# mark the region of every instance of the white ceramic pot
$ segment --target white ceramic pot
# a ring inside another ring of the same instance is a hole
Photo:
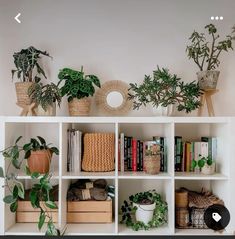
[[[210,175],[215,173],[215,164],[213,161],[212,165],[208,166],[210,165],[205,164],[204,167],[201,168],[201,173],[206,175]]]
[[[41,105],[38,105],[37,110],[36,108],[36,112],[37,116],[56,116],[56,105],[54,102],[52,106],[48,106],[46,111],[43,109]]]
[[[173,114],[174,110],[174,105],[172,104],[170,105],[169,105],[166,107],[161,106],[155,107],[152,106],[152,109],[153,115],[158,116],[171,116]]]
[[[156,203],[155,203],[148,205],[143,205],[135,203],[133,203],[133,206],[137,207],[136,214],[135,212],[136,220],[137,221],[138,221],[142,222],[147,225],[149,221],[150,222],[152,220],[155,207],[156,207]]]

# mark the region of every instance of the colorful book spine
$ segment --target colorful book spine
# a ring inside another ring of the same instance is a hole
[[[167,140],[168,139],[164,138],[164,172],[165,172],[169,171],[167,169],[168,166],[167,165]]]
[[[144,149],[143,142],[140,142],[140,171],[143,171],[143,167],[144,157],[144,152],[143,154]]]
[[[136,139],[132,139],[132,171],[137,171],[137,141]]]
[[[193,142],[191,142],[191,147],[190,151],[191,155],[190,160],[191,158],[190,163],[190,170],[192,173],[193,169],[192,166],[192,162],[194,159],[194,149],[195,143]]]
[[[175,171],[179,172],[181,171],[182,155],[182,137],[178,136],[176,136],[175,139]]]
[[[128,147],[127,143],[128,139],[127,136],[124,136],[124,171],[128,171]]]
[[[137,140],[137,171],[141,171],[140,168],[140,140]]]
[[[186,172],[190,172],[190,168],[191,156],[191,151],[190,153],[191,148],[191,144],[192,143],[188,142],[186,144],[186,159],[185,163],[186,161],[185,166],[185,170]]]
[[[132,171],[132,137],[127,137],[127,159],[128,167],[128,171]]]
[[[121,133],[120,138],[120,171],[123,172],[124,172],[124,163],[125,159],[124,154],[124,133]]]

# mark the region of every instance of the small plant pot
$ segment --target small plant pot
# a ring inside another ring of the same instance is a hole
[[[201,173],[206,175],[210,175],[215,173],[215,164],[213,161],[212,165],[209,165],[205,164],[201,169]]]
[[[56,105],[54,102],[53,105],[49,106],[48,106],[46,111],[43,109],[41,105],[38,105],[37,110],[36,108],[36,112],[37,116],[56,116]]]
[[[15,83],[16,94],[17,98],[17,103],[25,105],[29,105],[31,102],[31,100],[28,94],[28,90],[31,85],[32,87],[33,82],[19,82]]]
[[[145,156],[144,159],[144,169],[147,174],[158,174],[160,171],[160,155],[154,155],[150,156]]]
[[[170,105],[169,105],[166,107],[161,106],[155,107],[152,106],[152,111],[154,116],[169,116],[173,115],[174,109],[174,105],[172,104]]]
[[[36,151],[31,151],[31,154],[27,161],[29,169],[31,173],[37,172],[43,174],[48,173],[50,169],[50,165],[52,156],[52,153],[48,150],[40,150]]]
[[[151,220],[152,220],[155,208],[156,207],[156,203],[149,204],[149,205],[133,203],[133,206],[137,208],[137,209],[135,213],[136,221],[142,222],[147,225]]]
[[[200,89],[205,90],[212,90],[216,89],[219,76],[220,72],[221,71],[201,71],[197,72],[197,75]]]
[[[75,98],[68,103],[69,107],[69,112],[70,116],[88,116],[90,112],[90,105],[91,103],[89,98],[77,99]]]

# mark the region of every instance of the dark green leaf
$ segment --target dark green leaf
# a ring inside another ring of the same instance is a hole
[[[16,199],[18,198],[18,188],[16,184],[13,189],[13,198]]]
[[[10,205],[10,211],[14,213],[14,211],[15,213],[18,207],[18,202],[16,201],[14,202]]]
[[[11,195],[7,195],[9,196],[5,196],[3,200],[6,204],[10,204],[14,202],[15,200],[13,196]]]
[[[23,147],[23,150],[26,151],[27,151],[31,150],[32,146],[32,143],[27,143],[29,144],[25,144]]]
[[[201,158],[198,162],[198,166],[201,168],[204,167],[205,163],[206,162],[202,159]]]
[[[40,214],[38,225],[38,228],[40,231],[45,222],[46,217],[45,212],[42,211]]]
[[[30,157],[31,153],[31,151],[29,150],[25,152],[25,154],[24,158],[27,159]]]
[[[34,208],[38,208],[40,206],[38,196],[38,192],[32,189],[30,192],[30,199],[31,203]]]
[[[50,148],[51,151],[57,155],[59,155],[59,150],[57,149],[59,148],[54,147]]]
[[[48,208],[53,209],[57,209],[58,208],[56,204],[54,202],[50,201],[46,201],[45,204]]]
[[[4,178],[4,172],[2,167],[0,167],[0,177],[3,178]]]
[[[31,175],[31,178],[34,179],[38,178],[40,175],[41,174],[37,172],[33,172]]]
[[[25,195],[25,192],[24,187],[22,183],[18,181],[16,185],[17,185],[18,189],[18,194],[21,199],[24,199]]]
[[[20,136],[16,139],[15,144],[17,144],[19,142],[22,137],[23,136]]]
[[[6,158],[10,158],[10,154],[8,152],[4,151],[3,154],[4,157]]]
[[[20,163],[17,159],[13,159],[12,162],[13,166],[17,169],[20,169]]]
[[[42,145],[46,145],[46,143],[45,139],[40,136],[37,136],[37,137],[41,143]]]

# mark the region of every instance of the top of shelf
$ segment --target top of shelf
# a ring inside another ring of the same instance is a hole
[[[228,123],[232,117],[160,117],[155,116],[149,117],[99,117],[95,116],[83,117],[76,117],[62,116],[50,117],[28,116],[29,117],[13,116],[0,116],[0,121],[4,122],[35,123],[90,123]]]

